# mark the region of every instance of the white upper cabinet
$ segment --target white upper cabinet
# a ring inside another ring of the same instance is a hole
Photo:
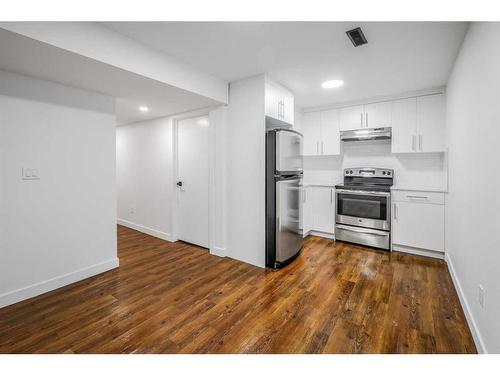
[[[339,127],[341,131],[349,130],[353,130],[363,128],[364,124],[364,109],[363,105],[357,106],[347,107],[340,109],[339,117],[340,115]]]
[[[303,114],[302,119],[302,126],[301,128],[303,136],[303,154],[306,156],[313,156],[320,155],[321,128],[321,116],[320,112],[311,112]]]
[[[304,136],[304,143],[303,154],[306,156],[332,155],[336,155],[340,154],[339,114],[337,110],[329,110],[327,111],[305,113],[302,117],[302,132]]]
[[[443,94],[430,95],[393,101],[392,106],[392,153],[398,153],[427,152],[441,152],[445,150],[445,139],[444,99]]]
[[[395,101],[392,104],[392,153],[401,153],[416,152],[416,98],[409,98]]]
[[[418,151],[423,152],[441,152],[445,150],[445,127],[444,104],[444,97],[441,93],[440,95],[433,95],[418,97],[416,100],[416,118],[418,141]]]
[[[381,102],[379,103],[375,103],[364,105],[364,128],[373,128],[390,127],[392,122],[391,119],[391,102]]]
[[[278,120],[286,122],[293,125],[294,121],[294,96],[290,91],[266,77],[265,92],[265,115]]]
[[[338,110],[330,110],[321,112],[321,155],[340,155],[340,143],[339,120],[339,114]]]
[[[352,130],[367,128],[372,128],[391,127],[391,102],[380,102],[370,104],[347,107],[340,109],[340,117],[339,126],[341,131]]]

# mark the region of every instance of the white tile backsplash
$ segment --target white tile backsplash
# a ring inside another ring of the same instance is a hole
[[[414,186],[433,188],[442,188],[447,186],[447,178],[446,153],[430,153],[392,154],[390,140],[377,141],[355,142],[342,143],[342,151],[340,156],[304,157],[304,182],[309,183],[337,183],[343,180],[343,169],[353,167],[368,167],[389,168],[395,170],[395,185]]]

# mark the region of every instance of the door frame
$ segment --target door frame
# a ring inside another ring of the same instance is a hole
[[[172,130],[173,169],[172,180],[173,191],[171,203],[172,203],[171,219],[172,227],[172,241],[178,241],[179,227],[179,196],[180,192],[176,184],[179,179],[178,139],[179,134],[178,130],[179,122],[187,119],[205,116],[209,118],[208,133],[208,172],[209,176],[208,187],[208,213],[209,217],[208,224],[208,249],[210,253],[214,253],[215,225],[215,156],[215,127],[213,121],[216,121],[211,114],[212,108],[208,109],[207,108],[173,117],[172,122]]]

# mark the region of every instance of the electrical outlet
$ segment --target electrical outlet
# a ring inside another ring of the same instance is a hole
[[[480,284],[479,283],[478,290],[478,301],[481,307],[484,308],[484,304],[485,294],[483,286]]]

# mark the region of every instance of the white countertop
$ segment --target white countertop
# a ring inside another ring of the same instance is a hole
[[[340,183],[322,182],[303,182],[302,185],[304,187],[328,187],[332,188],[339,184]]]
[[[415,186],[394,185],[391,188],[391,190],[402,191],[417,191],[432,192],[436,192],[447,193],[447,190],[448,191],[446,187],[435,187]]]
[[[393,185],[390,190],[399,191],[417,191],[432,192],[436,192],[447,193],[448,191],[446,187],[433,187],[419,186],[413,185],[415,186],[401,185]],[[304,187],[325,187],[332,188],[338,185],[342,182],[334,182],[336,183],[328,182],[303,182],[302,185]]]

